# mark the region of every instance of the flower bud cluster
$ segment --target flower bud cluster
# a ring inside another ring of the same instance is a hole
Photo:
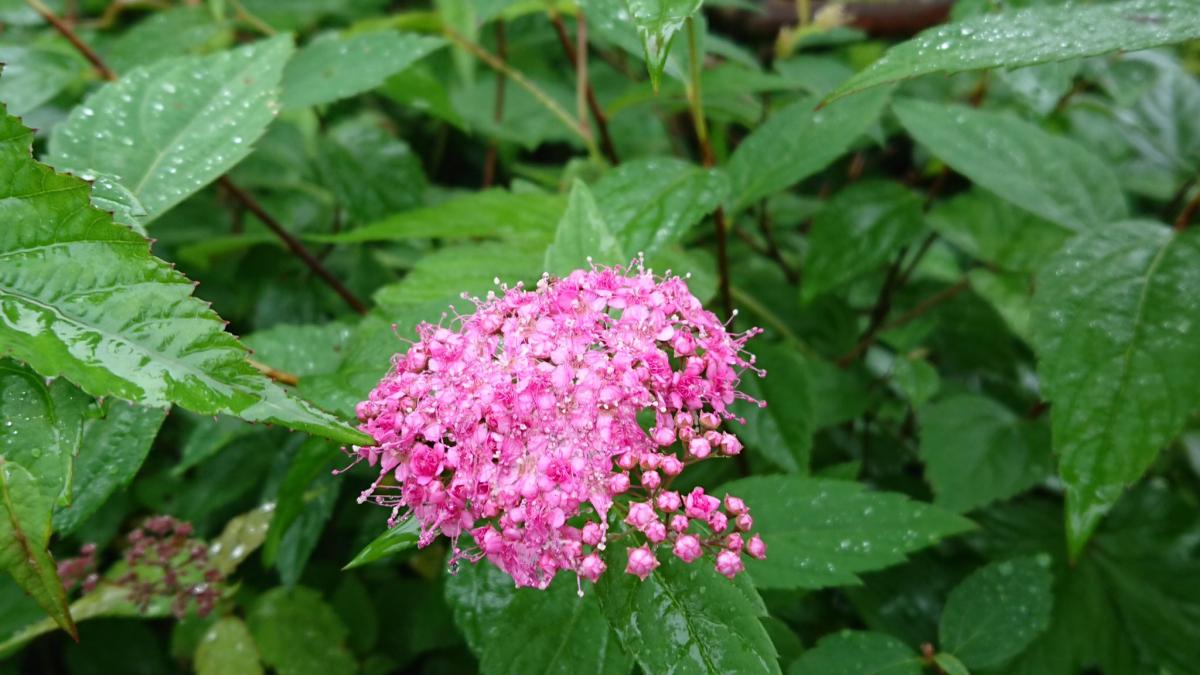
[[[691,293],[682,277],[657,277],[639,265],[627,272],[618,267],[578,270],[559,280],[544,276],[532,291],[520,285],[475,301],[475,313],[455,317],[448,326],[421,324],[418,341],[393,359],[393,368],[357,409],[362,428],[377,444],[354,448],[355,458],[378,468],[379,477],[359,498],[394,509],[390,525],[402,518],[415,517],[421,526],[419,544],[424,547],[440,534],[452,539],[454,560],[487,558],[523,586],[545,588],[559,570],[568,570],[594,582],[607,568],[601,552],[617,537],[629,541],[627,572],[643,579],[659,564],[656,551],[662,549],[690,563],[711,552],[717,571],[731,577],[743,570],[743,555],[765,557],[765,543],[750,531],[754,522],[743,501],[731,495],[719,500],[698,487],[685,495],[670,489],[674,479],[694,462],[740,454],[743,444],[722,426],[734,418],[728,407],[738,398],[750,399],[736,389],[743,371],[757,369],[743,347],[758,329],[735,335]]]

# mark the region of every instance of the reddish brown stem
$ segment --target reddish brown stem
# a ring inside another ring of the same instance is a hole
[[[497,140],[491,140],[485,154],[482,184],[485,189],[491,187],[495,182],[498,148]],[[502,71],[498,71],[496,76],[494,105],[493,106],[493,120],[498,123],[502,122],[505,100],[506,74]],[[507,43],[505,23],[502,19],[495,22],[495,33],[497,56],[502,60],[507,59]]]
[[[619,159],[608,128],[608,119],[599,103],[590,81],[583,79],[583,88],[587,106],[595,121],[596,128],[599,134],[602,150],[606,158],[614,165],[619,164]],[[571,41],[562,18],[556,13],[551,13],[550,18],[563,50],[574,69],[586,73],[586,63],[581,63],[576,49],[572,47]],[[586,58],[587,51],[581,48],[578,53]],[[581,30],[584,26],[582,14],[579,18]]]
[[[1200,189],[1196,194],[1185,206],[1180,212],[1174,222],[1174,231],[1181,232],[1187,229],[1200,209]]]
[[[58,17],[40,0],[27,0],[28,4],[45,20],[70,42],[75,49],[90,63],[103,80],[112,81],[117,79],[116,75],[96,52],[80,38],[68,24]]]
[[[875,329],[870,331],[849,351],[837,359],[836,364],[841,367],[846,367],[863,355],[875,342],[880,334],[898,328],[927,313],[935,307],[951,299],[969,287],[968,279],[963,279],[927,298],[894,320],[881,324]]]

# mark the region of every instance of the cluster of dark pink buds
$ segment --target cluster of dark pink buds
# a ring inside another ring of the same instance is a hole
[[[154,600],[165,598],[171,599],[171,612],[179,618],[184,617],[193,601],[198,614],[204,616],[211,612],[220,596],[221,573],[210,565],[208,547],[202,542],[192,538],[192,524],[166,516],[155,516],[148,519],[139,527],[130,532],[123,558],[129,570],[115,580],[115,584],[128,590],[132,601],[143,613]]]
[[[393,359],[393,367],[357,410],[362,428],[377,444],[353,448],[357,459],[379,467],[379,478],[359,498],[393,509],[390,526],[405,517],[420,522],[422,547],[442,533],[452,539],[452,561],[489,559],[522,586],[545,588],[560,569],[594,581],[606,570],[602,551],[617,538],[629,544],[626,571],[644,580],[659,563],[657,550],[691,563],[709,552],[719,573],[731,577],[744,570],[743,555],[765,558],[766,548],[743,501],[734,496],[713,497],[699,487],[686,495],[670,489],[674,479],[695,462],[740,454],[743,444],[723,426],[735,417],[728,408],[737,398],[750,399],[736,389],[743,371],[757,369],[742,347],[759,329],[735,335],[691,293],[682,277],[657,277],[639,265],[627,272],[618,267],[575,271],[563,279],[544,276],[533,291],[519,285],[475,302],[475,313],[455,317],[449,326],[421,324],[418,341]],[[460,536],[467,535],[474,545],[460,547]]]
[[[68,594],[80,585],[83,593],[87,593],[94,589],[99,580],[96,570],[97,561],[96,556],[97,548],[94,543],[86,543],[81,548],[78,556],[61,560],[57,564],[57,573]]]

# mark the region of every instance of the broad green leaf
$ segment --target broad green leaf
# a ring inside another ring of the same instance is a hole
[[[824,675],[836,673],[840,675],[920,675],[923,671],[921,657],[901,641],[887,634],[846,630],[823,638],[812,648],[803,653],[798,661],[788,671],[788,675]]]
[[[1200,269],[1194,264],[1200,254],[1200,236],[1195,229],[1179,233],[1152,222],[1127,222],[1074,237],[1040,274],[1034,299],[1033,333],[1043,394],[1050,401],[1054,448],[1059,458],[1059,473],[1067,487],[1068,542],[1076,556],[1105,512],[1116,501],[1124,487],[1141,476],[1162,447],[1174,437],[1200,403]]]
[[[0,568],[11,576],[50,616],[63,629],[78,640],[78,633],[67,604],[65,589],[58,576],[54,561],[47,550],[50,536],[51,514],[56,494],[44,492],[36,477],[23,467],[0,456]]]
[[[586,268],[589,264],[604,265],[623,265],[629,262],[625,258],[625,254],[613,228],[603,217],[591,192],[585,184],[578,180],[572,186],[567,209],[560,221],[553,242],[545,253],[544,269],[552,274],[564,276],[577,269]]]
[[[250,609],[247,620],[251,635],[258,648],[262,661],[281,675],[331,675],[352,674],[357,671],[357,664],[345,645],[348,629],[316,590],[299,586],[291,588],[275,588],[261,595]]]
[[[232,41],[233,33],[231,27],[215,20],[213,10],[208,7],[196,6],[182,6],[156,12],[135,24],[101,49],[107,64],[118,73],[123,73],[139,66],[145,66],[165,58],[194,54]]]
[[[527,237],[531,239],[547,241],[553,237],[555,227],[563,213],[566,202],[561,196],[530,193],[512,193],[498,188],[450,198],[436,205],[399,213],[372,224],[335,235],[311,236],[312,240],[333,243],[350,243],[410,239],[485,237]]]
[[[953,654],[942,652],[934,655],[934,661],[945,675],[970,675],[970,672],[964,664]]]
[[[1011,331],[1024,341],[1031,342],[1031,310],[1033,285],[1031,275],[1005,272],[994,272],[985,268],[976,268],[968,272],[969,283],[974,293],[988,302],[1004,320]]]
[[[626,552],[617,546],[610,548],[609,569],[595,587],[604,615],[626,649],[646,673],[780,673],[775,649],[760,620],[766,613],[762,601],[743,576],[731,581],[717,574],[710,564],[700,561],[689,565],[668,554],[663,554],[661,564],[645,581],[621,572]]]
[[[936,394],[941,386],[940,378],[936,368],[922,356],[911,355],[897,355],[891,360],[890,378],[889,385],[909,402],[912,406],[920,406],[925,404],[930,398]]]
[[[573,675],[583,668],[598,675],[629,675],[634,660],[625,653],[601,611],[595,593],[586,588],[583,597],[578,596],[574,574],[560,574],[546,590],[516,589],[512,600],[496,619],[501,629],[492,633],[482,649],[480,669],[485,675],[535,673]],[[517,634],[522,639],[512,639]]]
[[[486,646],[492,643],[503,627],[499,620],[516,595],[517,591],[511,577],[489,562],[484,560],[477,563],[464,565],[447,578],[445,592],[447,604],[451,607],[455,622],[472,651],[477,655],[482,655]]]
[[[326,413],[291,397],[246,362],[246,350],[224,329],[222,320],[191,293],[194,285],[166,263],[150,255],[146,240],[89,205],[87,183],[58,173],[30,158],[31,134],[14,118],[6,116],[0,127],[0,213],[0,261],[0,330],[5,352],[28,363],[44,377],[62,375],[93,396],[116,396],[159,408],[174,403],[201,414],[232,414],[249,421],[270,422],[352,443],[367,442],[365,437]]]
[[[367,117],[358,117],[336,125],[321,138],[317,166],[321,182],[333,192],[340,206],[348,212],[351,221],[356,224],[372,223],[391,214],[414,208],[421,204],[426,181],[419,157],[412,152],[408,144],[387,133],[380,125],[381,121]]]
[[[53,518],[54,530],[63,535],[70,534],[98,510],[114,492],[123,488],[131,482],[143,463],[166,415],[166,410],[137,406],[116,399],[104,402],[101,417],[84,423],[79,454],[74,466],[72,500],[69,506],[56,508]]]
[[[445,41],[439,38],[390,30],[342,34],[324,34],[305,46],[287,63],[282,80],[282,103],[285,108],[295,108],[328,103],[364,92],[383,84],[390,76],[403,70],[411,64],[444,45]]]
[[[485,243],[449,246],[434,251],[420,258],[406,276],[399,282],[381,287],[372,298],[385,310],[418,306],[426,306],[432,309],[430,318],[446,310],[449,302],[461,301],[463,292],[475,297],[485,297],[489,291],[501,292],[495,281],[511,286],[523,280],[528,284],[536,281],[541,274],[544,257],[541,249],[514,242],[483,242]]]
[[[920,199],[912,192],[895,182],[869,181],[855,184],[837,193],[813,219],[801,293],[805,303],[883,266],[903,248],[920,236],[925,227]]]
[[[194,658],[194,666],[198,675],[260,675],[263,671],[258,658],[257,648],[246,624],[240,619],[234,616],[228,616],[220,619],[207,630],[201,639]]]
[[[342,352],[353,332],[350,322],[339,321],[321,324],[281,324],[247,335],[243,341],[253,352],[255,359],[278,369],[302,377],[331,372],[337,368],[343,356]]]
[[[427,114],[442,120],[461,130],[466,127],[462,118],[454,108],[444,82],[440,81],[425,64],[416,64],[391,77],[378,89],[379,93],[405,106]]]
[[[659,250],[681,239],[694,225],[724,202],[728,193],[728,180],[721,172],[705,169],[677,158],[643,158],[629,161],[605,174],[591,189],[601,215],[609,224],[626,252],[643,253],[649,258]]]
[[[209,56],[171,58],[125,73],[120,80],[104,85],[73,110],[67,120],[55,128],[49,147],[49,162],[56,167],[85,177],[96,173],[111,175],[129,190],[146,209],[148,222],[228,171],[251,151],[251,147],[275,116],[278,107],[276,93],[284,64],[293,51],[290,36],[280,36]]]
[[[742,497],[750,507],[755,525],[768,547],[767,558],[761,561],[750,559],[745,563],[755,585],[761,588],[818,588],[859,583],[858,573],[884,568],[905,561],[905,555],[972,528],[970,521],[934,506],[912,501],[902,494],[866,491],[860,483],[795,476],[765,476],[742,479],[725,485],[715,492],[719,496],[726,493]]]
[[[268,503],[235,517],[228,522],[220,535],[209,547],[211,566],[225,576],[229,576],[243,562],[262,545],[266,538],[274,512],[274,503]]]
[[[754,348],[757,366],[766,369],[768,376],[761,378],[751,371],[744,372],[738,389],[765,403],[765,407],[743,401],[736,402],[732,411],[746,419],[746,425],[730,425],[749,451],[759,453],[771,463],[788,472],[808,473],[813,430],[813,404],[809,389],[807,364],[794,350],[766,346]]]
[[[629,18],[636,28],[642,43],[644,55],[653,86],[657,89],[673,42],[678,32],[683,28],[686,21],[700,9],[703,0],[624,0]]]
[[[316,478],[303,495],[302,509],[282,537],[274,563],[282,583],[289,586],[294,585],[300,581],[339,501],[339,496],[344,482],[330,472],[325,472]]]
[[[95,589],[70,604],[70,617],[78,623],[95,618],[108,616],[115,617],[132,617],[155,618],[169,615],[169,603],[152,602],[145,613],[139,611],[138,607],[131,602],[128,590],[103,580]],[[56,630],[58,626],[52,618],[47,618],[30,625],[10,636],[0,644],[0,655],[24,644],[37,637]],[[55,581],[61,589],[61,584],[55,576]]]
[[[347,570],[374,562],[412,548],[416,546],[420,532],[420,524],[416,518],[409,518],[403,522],[387,530],[362,549],[342,569]]]
[[[930,211],[927,217],[931,226],[937,233],[972,257],[1007,270],[1026,272],[1035,271],[1071,236],[1071,232],[1058,224],[1042,219],[987,192],[975,189],[937,203]]]
[[[934,490],[936,504],[957,512],[966,512],[1018,494],[1046,477],[1052,469],[1049,433],[1045,425],[1024,420],[1000,403],[979,394],[956,394],[919,409],[920,431],[920,454],[927,467],[926,476]]]
[[[310,486],[323,473],[328,474],[335,459],[341,456],[330,443],[317,439],[310,439],[300,446],[288,467],[275,497],[275,513],[270,523],[263,550],[263,558],[267,565],[274,564],[283,537],[305,510],[306,504],[316,495],[310,495]]]
[[[1043,555],[996,562],[981,568],[968,577],[951,592],[944,607],[939,627],[940,646],[970,668],[981,669],[997,666],[1020,653],[1049,626],[1053,603],[1052,578],[1049,568],[1049,556]]]
[[[1078,231],[1092,230],[1126,217],[1127,209],[1118,181],[1109,168],[1088,150],[1061,136],[1052,134],[1007,112],[983,111],[964,106],[905,99],[895,103],[892,108],[910,134],[936,156],[983,188],[1022,208],[1071,230]]]
[[[23,467],[35,477],[39,493],[64,506],[70,499],[72,470],[80,444],[82,427],[92,399],[61,378],[49,383],[32,371],[9,360],[0,360],[0,416],[4,421],[0,429],[0,456]]]
[[[1117,2],[1078,6],[1066,3],[984,14],[962,21],[929,29],[911,40],[891,48],[881,59],[843,84],[829,96],[831,100],[868,87],[936,72],[950,73],[994,67],[1016,67],[1102,54],[1114,51],[1133,51],[1200,38],[1200,18],[1189,0],[1125,0]]]
[[[67,87],[79,79],[85,65],[75,53],[69,50],[65,43],[14,45],[0,46],[0,63],[4,63],[3,74],[0,78],[0,100],[6,103],[11,114],[19,116],[27,114],[51,100]]]
[[[319,402],[351,419],[356,415],[355,407],[390,369],[392,355],[407,348],[402,338],[416,339],[415,327],[419,322],[432,318],[423,306],[417,309],[395,309],[387,313],[377,312],[370,314],[359,322],[342,349],[343,357],[336,369],[329,373],[300,378],[299,389],[305,396]]]
[[[805,97],[772,114],[767,120],[744,139],[730,158],[726,167],[731,183],[731,202],[735,210],[740,210],[762,198],[783,190],[820,171],[849,149],[859,136],[878,119],[891,93],[886,89],[881,89],[817,110],[817,97]]]

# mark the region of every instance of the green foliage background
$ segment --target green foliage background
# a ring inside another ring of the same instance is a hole
[[[220,0],[146,3],[0,0],[0,570],[0,673],[502,673],[1077,674],[1194,674],[1200,659],[1200,244],[1200,5],[1193,0],[945,2],[946,20],[913,37],[864,32],[858,17],[888,5],[828,7],[798,23],[743,0],[480,0]],[[744,461],[707,462],[694,479],[747,497],[770,553],[736,581],[669,559],[644,583],[613,570],[580,598],[566,574],[544,592],[520,590],[488,563],[448,571],[444,541],[418,550],[411,524],[385,532],[386,512],[354,503],[370,472],[334,477],[340,446],[368,440],[353,428],[354,411],[417,325],[496,287],[594,264],[623,264],[641,254],[650,268],[689,275],[692,291],[738,326],[767,329],[751,346],[770,376],[743,384],[769,407],[744,407]],[[213,615],[174,620],[161,602],[140,611],[114,579],[126,534],[144,516],[163,513],[192,522],[231,582]],[[106,577],[92,593],[65,592],[54,566],[94,542]]]

